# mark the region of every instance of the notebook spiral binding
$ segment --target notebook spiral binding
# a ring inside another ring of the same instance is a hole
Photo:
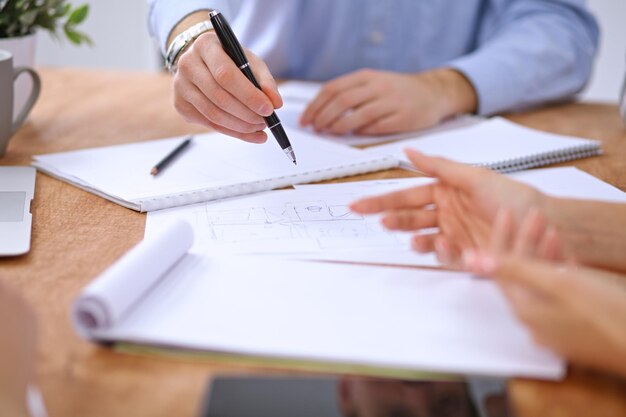
[[[602,151],[598,143],[594,141],[590,141],[589,143],[577,146],[564,150],[526,156],[525,157],[483,164],[477,164],[476,166],[488,168],[501,173],[509,173],[528,169],[542,166],[565,162],[582,158],[601,155]]]

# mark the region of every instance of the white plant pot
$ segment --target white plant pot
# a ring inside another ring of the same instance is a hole
[[[26,36],[10,38],[0,38],[0,50],[5,50],[10,52],[13,56],[14,67],[23,66],[34,67],[35,59],[36,34],[26,35]],[[14,93],[14,113],[18,112],[24,105],[30,94],[32,87],[32,81],[30,77],[22,76],[16,81]]]

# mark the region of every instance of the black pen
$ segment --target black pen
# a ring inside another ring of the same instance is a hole
[[[261,91],[261,87],[254,76],[249,64],[248,60],[239,42],[227,21],[219,11],[211,11],[209,14],[213,28],[219,39],[224,50],[249,80]],[[266,124],[287,156],[296,164],[296,157],[290,142],[278,116],[274,112],[268,117],[264,117]]]
[[[178,155],[191,143],[192,137],[190,136],[181,143],[152,168],[150,172],[151,175],[156,176],[160,172],[168,165],[172,162],[174,158]]]

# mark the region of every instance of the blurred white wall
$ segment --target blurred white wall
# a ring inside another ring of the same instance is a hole
[[[78,29],[90,35],[94,43],[93,47],[86,46],[76,47],[64,39],[60,41],[52,39],[46,31],[38,31],[36,65],[57,66],[67,66],[93,68],[108,68],[142,70],[156,70],[159,66],[159,56],[155,46],[148,33],[147,20],[148,7],[146,0],[71,0],[72,5],[78,5],[86,3],[90,4],[90,12],[88,18]]]
[[[626,70],[626,0],[588,0],[589,6],[595,14],[601,26],[601,36],[599,53],[596,60],[594,71],[591,81],[582,95],[583,99],[591,101],[605,101],[616,102],[625,78]]]
[[[91,7],[90,16],[81,29],[90,35],[95,43],[93,48],[85,47],[75,48],[67,42],[53,41],[43,30],[38,33],[37,65],[154,70],[159,69],[159,58],[154,45],[148,34],[147,23],[147,5],[145,0],[74,0],[73,4],[89,3]],[[582,97],[587,100],[615,101],[626,73],[626,0],[588,0],[589,5],[599,19],[602,31],[601,46],[593,77]]]

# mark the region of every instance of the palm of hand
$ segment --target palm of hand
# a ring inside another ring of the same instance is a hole
[[[439,238],[444,240],[455,258],[466,249],[486,249],[490,244],[494,220],[499,209],[504,207],[510,209],[515,218],[521,219],[530,208],[537,203],[540,195],[537,191],[523,184],[511,181],[505,177],[493,175],[490,180],[467,189],[450,186],[442,183],[434,185],[433,192],[433,201],[436,207]]]
[[[440,236],[448,242],[455,252],[461,252],[466,249],[473,249],[483,247],[487,244],[491,231],[490,222],[490,213],[480,203],[477,199],[455,188],[439,184],[433,188],[433,197],[436,207],[438,224]]]

